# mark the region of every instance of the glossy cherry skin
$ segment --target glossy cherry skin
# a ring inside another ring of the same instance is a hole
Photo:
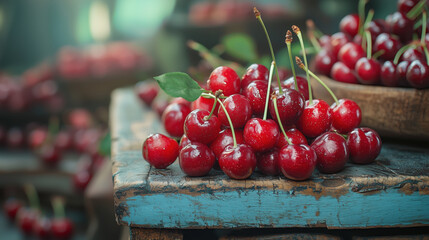
[[[349,155],[346,140],[340,135],[336,133],[332,132],[326,132],[315,139],[311,145],[311,147],[315,152],[317,156],[317,168],[320,172],[325,173],[336,173],[342,170],[349,158]]]
[[[21,207],[16,216],[18,226],[25,235],[31,235],[33,232],[33,227],[38,218],[40,214],[39,211],[38,211],[34,209]]]
[[[173,98],[170,102],[170,104],[176,103],[179,104],[183,104],[189,107],[191,107],[191,102],[190,102],[185,99],[181,97],[175,97],[177,98]],[[193,108],[192,110],[194,110]]]
[[[346,66],[344,63],[340,62],[336,62],[333,66],[331,70],[331,75],[333,79],[340,82],[356,84],[359,83],[355,74],[353,70]]]
[[[179,148],[178,144],[175,140],[168,137],[162,134],[152,134],[144,141],[142,150],[143,156],[146,161],[153,166],[158,169],[163,169],[169,166],[175,161],[178,156],[179,152]]]
[[[66,218],[54,218],[51,223],[51,232],[53,237],[57,239],[70,239],[74,232],[74,225],[72,221],[70,219]]]
[[[268,86],[268,82],[266,81],[258,80],[250,83],[247,87],[243,92],[243,94],[249,101],[252,108],[252,111],[254,115],[258,116],[262,116],[264,112]],[[270,94],[271,92],[271,87],[270,89]]]
[[[42,216],[43,217],[39,217],[35,222],[33,226],[33,233],[37,238],[42,239],[46,239],[50,237],[52,229],[51,228],[52,224],[50,219]]]
[[[214,165],[216,158],[212,150],[208,146],[198,142],[193,143],[189,144],[180,151],[179,158],[179,163],[182,170],[186,175],[195,177],[207,175]]]
[[[220,122],[218,118],[214,115],[213,115],[208,119],[210,112],[205,110],[200,110],[198,109],[191,112],[187,117],[184,124],[185,133],[189,140],[199,142],[205,144],[210,144],[218,135],[220,131]]]
[[[332,110],[328,104],[324,101],[319,99],[314,99],[312,104],[310,105],[308,100],[306,103],[303,113],[299,119],[296,125],[299,130],[307,137],[312,138],[316,137],[327,131],[330,127],[332,122]]]
[[[137,83],[134,88],[135,93],[142,102],[143,103],[144,103],[148,106],[150,106],[152,102],[156,97],[158,95],[159,89],[159,88],[156,82],[148,81],[142,81],[138,83]]]
[[[290,179],[300,181],[305,180],[310,178],[316,166],[317,160],[317,156],[315,152],[312,148],[304,144],[299,145],[288,145],[280,149],[279,156],[279,165],[280,169],[284,176]]]
[[[179,142],[179,155],[181,150],[182,149],[187,146],[187,145],[192,143],[192,141],[188,139],[188,137],[184,134],[181,138]]]
[[[407,80],[407,76],[408,68],[411,62],[406,61],[403,61],[399,62],[396,68],[396,71],[399,79],[398,80],[399,86],[409,86],[409,84]]]
[[[201,96],[199,98],[191,103],[191,110],[201,109],[202,110],[206,110],[210,112],[212,110],[215,100],[214,98],[205,98]],[[217,115],[219,108],[220,104],[218,103],[217,103],[213,114]]]
[[[228,128],[221,131],[218,136],[210,145],[211,150],[213,151],[218,160],[221,154],[227,146],[233,146],[233,142],[232,131],[230,128]],[[243,130],[234,129],[235,136],[237,144],[243,144],[245,143],[243,134]]]
[[[163,113],[169,104],[168,100],[164,98],[156,98],[151,104],[151,109],[155,111],[158,115],[160,117],[161,117]]]
[[[415,60],[419,60],[424,62],[426,60],[424,54],[420,51],[418,49],[412,48],[408,48],[401,56],[400,61],[406,61],[411,62]]]
[[[272,148],[276,145],[280,135],[279,128],[276,122],[270,119],[265,120],[258,118],[252,118],[246,123],[243,134],[245,142],[256,152],[264,151],[268,150]]]
[[[279,149],[278,148],[274,148],[265,152],[259,153],[256,154],[257,162],[257,167],[263,174],[271,176],[276,176],[280,174],[280,170],[278,162]]]
[[[227,111],[232,122],[234,128],[243,128],[248,120],[252,117],[252,109],[251,105],[249,101],[245,96],[238,94],[233,94],[225,99],[223,102],[224,106]],[[224,108],[219,108],[218,114],[218,118],[223,126],[229,127],[229,122],[223,109]]]
[[[378,20],[371,21],[368,25],[366,29],[366,30],[370,32],[371,36],[372,44],[374,44],[377,37],[379,35],[382,33],[386,32],[385,22],[378,19]],[[373,48],[373,52],[374,54],[374,50]]]
[[[347,43],[351,41],[351,38],[347,35],[342,32],[338,32],[338,33],[333,34],[330,39],[331,40],[332,52],[335,56],[338,56],[338,54],[341,48]]]
[[[332,112],[332,127],[340,133],[344,133],[345,134],[351,131],[360,125],[362,116],[361,110],[358,104],[352,100],[348,99],[338,99],[338,105],[335,101],[331,106]]]
[[[353,38],[358,33],[359,27],[360,18],[359,18],[358,14],[350,14],[343,17],[343,18],[340,22],[340,30],[344,33],[348,35]]]
[[[250,83],[256,80],[263,80],[268,81],[269,72],[268,68],[263,65],[259,64],[251,64],[247,69],[245,73],[242,77],[241,84],[241,89],[245,89]]]
[[[397,69],[397,65],[392,62],[394,61],[385,61],[382,66],[381,69],[380,74],[380,78],[381,82],[384,86],[395,87],[399,85],[399,76],[396,69]]]
[[[286,131],[287,138],[288,137],[292,144],[298,145],[303,144],[308,144],[306,137],[297,129],[296,128],[292,128]],[[280,149],[285,146],[289,144],[288,143],[284,135],[282,134],[281,134],[278,141],[276,145],[277,148]]]
[[[407,71],[406,78],[408,82],[412,87],[416,88],[421,89],[429,87],[429,67],[426,63],[419,60],[415,60],[410,64]]]
[[[183,128],[185,120],[187,116],[191,111],[190,107],[186,105],[183,104],[171,103],[165,110],[161,118],[165,129],[168,134],[173,137],[181,137],[184,133],[184,128]]]
[[[350,42],[344,45],[340,50],[338,54],[338,60],[342,62],[351,69],[354,69],[356,64],[358,60],[366,56],[364,51],[362,47],[356,43]]]
[[[335,55],[330,51],[326,49],[322,49],[316,54],[314,64],[315,62],[315,68],[317,72],[324,75],[329,76],[330,73],[333,65],[337,62],[337,56]]]
[[[235,148],[232,146],[227,146],[218,159],[221,170],[228,176],[233,179],[245,179],[251,176],[256,167],[257,161],[256,157],[252,149],[249,145],[243,144],[238,144]]]
[[[229,96],[233,94],[240,93],[241,87],[241,81],[239,77],[235,71],[232,68],[224,66],[220,66],[213,70],[213,71],[209,77],[207,84],[210,90],[214,92],[218,90],[222,90],[222,92],[225,96]]]
[[[420,1],[418,0],[398,0],[397,5],[397,7],[398,11],[404,14],[406,14]]]
[[[375,52],[377,52],[383,50],[384,52],[380,56],[381,59],[386,60],[393,60],[396,54],[401,47],[401,44],[399,40],[393,37],[387,33],[383,33],[379,35],[378,35],[376,39],[373,47]]]
[[[402,43],[408,43],[412,38],[414,21],[410,19],[404,14],[400,12],[396,12],[386,17],[386,22],[392,34],[399,36],[400,39]]]
[[[369,59],[365,57],[363,57],[357,61],[355,68],[355,71],[357,75],[358,81],[363,84],[370,85],[374,85],[379,83],[380,81],[380,77],[381,67],[379,62],[373,59]]]
[[[61,153],[55,146],[48,144],[44,144],[38,151],[38,156],[42,163],[46,165],[46,166],[50,166],[52,167],[57,165],[58,164],[62,157]]]
[[[21,201],[13,198],[9,198],[11,199],[6,200],[3,205],[3,210],[10,221],[12,221],[16,218],[18,211],[22,208],[23,204]]]
[[[281,121],[284,126],[289,126],[293,124],[298,120],[302,113],[304,108],[305,100],[303,95],[299,92],[295,90],[291,89],[283,89],[283,93],[281,95],[278,90],[272,93],[271,99],[269,102],[269,111],[271,116],[275,122],[279,122],[278,121],[275,111],[274,105],[274,101],[276,101],[279,116]]]
[[[305,100],[308,100],[309,96],[308,82],[307,82],[306,78],[305,78],[301,76],[296,76],[297,81],[298,91],[303,95]],[[282,82],[282,86],[284,90],[284,88],[292,89],[296,90],[295,87],[294,77],[290,77]]]
[[[381,139],[377,132],[369,128],[356,128],[348,134],[347,142],[348,150],[349,148],[350,159],[352,162],[360,164],[368,164],[373,162],[379,154],[381,150],[381,146],[382,144]]]

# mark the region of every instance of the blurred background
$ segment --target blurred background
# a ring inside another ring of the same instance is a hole
[[[0,216],[0,239],[20,239],[45,238],[44,231],[58,225],[71,228],[69,235],[71,239],[126,239],[126,232],[114,223],[110,156],[109,116],[108,111],[111,91],[117,87],[133,86],[139,82],[169,71],[189,72],[195,79],[205,80],[212,69],[210,61],[204,60],[200,53],[206,51],[222,60],[235,61],[244,66],[257,62],[268,66],[270,62],[268,45],[263,30],[253,14],[253,6],[257,7],[261,13],[271,38],[279,67],[290,68],[284,38],[286,30],[294,23],[306,33],[306,20],[312,19],[321,33],[332,34],[339,31],[339,21],[348,13],[357,13],[358,1],[324,0],[267,0],[255,1],[233,0],[208,1],[162,0],[152,1],[124,0],[0,0],[0,201],[3,206]],[[375,10],[374,19],[383,18],[397,9],[391,0],[375,0],[369,2],[366,8]],[[65,208],[65,214],[59,209]]]

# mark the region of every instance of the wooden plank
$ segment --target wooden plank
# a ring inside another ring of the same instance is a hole
[[[181,240],[183,239],[183,235],[179,230],[161,229],[155,229],[135,228],[131,228],[130,231],[130,239],[133,240]]]
[[[341,239],[340,237],[331,235],[314,233],[313,234],[309,233],[293,233],[289,234],[282,234],[268,235],[246,236],[227,236],[219,238],[219,240],[337,240]]]
[[[111,109],[112,149],[115,211],[118,222],[124,225],[151,228],[247,228],[317,227],[338,228],[360,228],[420,226],[429,226],[429,149],[408,146],[400,144],[385,142],[380,155],[374,164],[366,165],[347,164],[344,170],[336,174],[321,174],[316,171],[310,180],[299,182],[292,181],[282,177],[268,177],[256,172],[249,179],[240,181],[230,179],[220,171],[212,170],[208,176],[197,178],[186,177],[181,171],[177,162],[164,170],[153,169],[141,157],[141,144],[150,133],[163,132],[160,122],[148,108],[140,106],[131,89],[119,89],[114,92]]]

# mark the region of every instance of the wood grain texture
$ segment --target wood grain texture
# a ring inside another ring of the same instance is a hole
[[[339,237],[325,234],[309,233],[308,234],[304,233],[297,233],[293,234],[283,234],[269,235],[247,236],[227,236],[219,238],[219,240],[337,240],[342,239]]]
[[[187,177],[181,171],[177,161],[165,170],[152,169],[143,159],[141,153],[141,146],[145,138],[151,133],[164,132],[159,121],[148,108],[140,106],[130,89],[119,89],[114,92],[111,110],[112,149],[115,210],[117,221],[121,224],[133,227],[158,228],[262,228],[304,227],[351,228],[366,228],[403,226],[425,226],[429,224],[429,149],[413,147],[391,143],[384,143],[381,153],[374,164],[366,165],[347,164],[344,170],[336,174],[321,174],[316,171],[310,180],[297,182],[281,177],[269,177],[256,172],[248,179],[239,181],[230,179],[220,171],[212,170],[206,177]]]
[[[419,140],[429,141],[429,89],[397,88],[378,86],[369,86],[365,85],[341,83],[320,75],[320,79],[325,82],[339,99],[344,98],[352,99],[361,107],[362,113],[362,121],[361,126],[366,126],[374,129],[379,132],[381,136],[388,137],[405,138]],[[332,105],[333,99],[329,94],[318,82],[313,79],[312,86],[315,97],[322,99]]]
[[[181,240],[183,239],[183,235],[179,230],[159,229],[153,229],[135,228],[131,228],[130,231],[130,240]]]

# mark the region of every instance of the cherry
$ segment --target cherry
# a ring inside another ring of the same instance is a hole
[[[229,96],[233,94],[240,93],[241,87],[241,81],[239,77],[235,71],[232,68],[224,66],[220,66],[213,70],[213,71],[210,75],[207,84],[210,90],[214,92],[219,91],[217,90],[222,90],[222,92],[225,96]]]
[[[191,107],[191,102],[190,102],[185,99],[181,97],[175,97],[177,98],[173,98],[170,102],[170,104],[176,103],[181,104],[183,104],[189,107]],[[192,110],[194,110],[193,108]]]
[[[201,109],[202,110],[206,110],[210,112],[212,110],[215,100],[214,98],[205,98],[201,96],[199,98],[191,103],[191,110]],[[213,114],[217,114],[219,109],[219,105],[217,104],[216,106]]]
[[[50,236],[52,230],[51,229],[52,224],[50,219],[44,216],[40,216],[35,222],[33,226],[33,233],[37,238],[42,239],[48,239]]]
[[[425,61],[426,60],[424,54],[420,51],[417,49],[413,48],[409,48],[402,54],[400,60],[403,61],[407,61],[411,62],[415,60]]]
[[[406,43],[412,40],[413,28],[414,22],[410,19],[403,13],[399,12],[394,12],[394,13],[390,15],[386,18],[386,22],[392,34],[399,36],[401,42]]]
[[[152,109],[157,113],[159,117],[161,117],[163,113],[169,104],[168,100],[164,98],[155,98],[151,105],[151,109]]]
[[[187,116],[191,111],[190,107],[184,104],[172,103],[165,110],[163,114],[161,119],[165,129],[168,134],[174,137],[180,137],[183,135],[184,131],[183,127],[185,120]]]
[[[351,131],[360,125],[362,114],[361,110],[358,104],[352,100],[346,99],[340,99],[337,104],[335,101],[331,106],[332,112],[332,127],[340,133],[347,133]]]
[[[268,81],[269,70],[264,65],[258,64],[251,64],[247,69],[245,73],[242,77],[241,84],[241,89],[245,89],[250,83],[256,80],[261,80]]]
[[[162,134],[152,134],[144,141],[142,150],[143,156],[146,161],[153,166],[158,169],[163,169],[169,166],[175,161],[178,156],[179,152],[179,148],[178,143],[174,140]]]
[[[284,126],[289,126],[293,124],[298,120],[301,115],[303,111],[305,100],[303,95],[299,92],[295,90],[285,88],[287,89],[283,89],[282,95],[278,90],[272,93],[272,98],[275,97],[279,115],[281,121]],[[269,101],[269,110],[272,117],[275,122],[278,122],[275,110],[273,101]]]
[[[48,166],[52,167],[57,165],[61,159],[61,154],[59,150],[52,145],[50,144],[44,144],[38,151],[38,156],[42,163]]]
[[[74,225],[72,221],[70,219],[66,218],[54,218],[52,221],[51,230],[52,236],[57,239],[69,239],[72,235],[74,231]]]
[[[100,138],[100,134],[101,134],[100,130],[95,128],[91,128],[87,129],[82,129],[75,132],[73,138],[73,144],[75,149],[80,152],[86,152],[90,151],[98,146],[98,142]]]
[[[76,129],[82,129],[89,128],[92,124],[92,118],[91,114],[88,110],[79,108],[71,111],[68,115],[68,120],[71,126]]]
[[[58,94],[58,87],[56,82],[52,80],[48,80],[50,81],[45,81],[37,84],[33,87],[31,89],[32,99],[33,99],[40,102],[42,101],[46,101],[54,97],[54,96]]]
[[[83,192],[86,188],[90,182],[92,178],[92,173],[88,170],[80,170],[73,174],[72,178],[72,182],[74,189],[80,192]]]
[[[406,75],[407,75],[409,64],[410,66],[410,62],[406,61],[403,61],[399,62],[396,68],[398,79],[399,86],[409,86]]]
[[[212,168],[215,162],[216,158],[212,150],[207,146],[203,144],[198,142],[193,143],[189,144],[180,151],[179,158],[179,163],[182,170],[186,175],[191,176],[203,176],[207,175]]]
[[[187,145],[192,143],[192,141],[188,139],[188,137],[184,134],[181,138],[179,144],[179,154],[181,150],[182,149],[187,146]]]
[[[237,147],[231,146],[227,146],[218,159],[220,167],[225,174],[231,178],[236,179],[246,179],[252,174],[256,167],[257,161],[256,157],[252,150],[251,146],[244,144],[237,144]]]
[[[252,118],[245,125],[243,134],[245,142],[255,151],[265,151],[270,149],[274,147],[279,139],[280,131],[278,126],[275,121],[271,120],[272,119],[265,120],[258,118]]]
[[[314,150],[307,145],[302,144],[300,145],[288,145],[280,149],[279,156],[279,165],[280,169],[284,176],[290,179],[299,181],[304,180],[310,178],[316,166],[317,156]]]
[[[296,145],[303,144],[308,144],[306,137],[297,129],[296,128],[292,128],[288,130],[287,129],[286,134],[287,136],[291,142],[291,143]],[[280,135],[280,137],[276,145],[276,147],[280,149],[285,146],[289,144],[286,139],[284,135]]]
[[[252,109],[251,105],[249,101],[245,96],[238,94],[234,94],[224,99],[223,103],[231,119],[234,128],[243,128],[248,120],[252,117]],[[220,121],[223,126],[229,126],[229,123],[224,111],[223,108],[219,108],[218,113],[218,117]]]
[[[381,140],[377,132],[369,128],[356,128],[348,134],[347,142],[348,150],[349,148],[350,159],[352,162],[360,164],[367,164],[373,162],[379,154],[381,150]]]
[[[40,127],[33,129],[30,133],[28,137],[28,146],[29,146],[33,149],[40,147],[45,141],[46,140],[48,136],[48,132],[47,129]]]
[[[398,11],[404,14],[406,14],[420,1],[418,0],[398,0],[397,5]]]
[[[335,55],[330,51],[326,49],[322,49],[317,53],[315,57],[314,64],[316,72],[317,72],[324,75],[329,76],[330,73],[333,65],[337,62],[337,56]]]
[[[317,168],[320,172],[325,173],[335,173],[341,171],[345,165],[348,160],[349,156],[346,140],[340,135],[336,133],[332,132],[326,132],[315,139],[311,145],[311,147],[315,152],[317,156]]]
[[[309,98],[309,94],[308,83],[306,79],[304,77],[300,76],[296,76],[297,83],[298,87],[298,91],[303,95],[305,100],[308,100]],[[291,89],[295,89],[296,91],[295,87],[294,78],[292,77],[289,78],[283,81],[282,85],[283,89],[286,88]]]
[[[338,54],[338,59],[342,62],[348,67],[352,69],[354,69],[356,64],[358,60],[364,57],[365,57],[365,53],[361,46],[353,42],[349,42],[344,45],[340,50]]]
[[[33,231],[33,227],[38,218],[40,214],[37,210],[30,208],[26,208],[22,207],[18,212],[16,217],[18,226],[25,235],[31,235]]]
[[[331,36],[327,35],[324,35],[320,37],[318,41],[319,41],[319,43],[322,48],[323,49],[332,50],[331,40]],[[342,32],[341,34],[343,34]],[[335,55],[336,57],[336,54]]]
[[[382,34],[378,35],[375,41],[374,46],[374,51],[376,52],[383,51],[383,52],[380,56],[381,59],[386,60],[393,60],[396,54],[401,47],[401,43],[397,39],[390,35],[386,33],[380,33]]]
[[[380,78],[381,82],[384,86],[395,87],[399,85],[399,75],[397,72],[397,65],[391,61],[385,61],[382,66],[381,69],[380,74]]]
[[[359,82],[363,84],[370,85],[374,85],[379,83],[380,79],[380,77],[381,67],[379,62],[375,60],[370,58],[363,57],[358,60],[356,64],[355,69]]]
[[[188,114],[185,121],[184,125],[184,129],[185,133],[189,140],[199,142],[205,144],[210,144],[214,140],[215,140],[218,135],[220,131],[220,122],[217,117],[213,115],[209,118],[210,113],[209,111],[197,109]]]
[[[249,101],[252,108],[252,111],[254,115],[258,116],[262,116],[264,112],[268,86],[268,82],[266,81],[257,80],[250,83],[247,87],[243,92],[243,94]],[[271,94],[271,89],[270,92]]]
[[[382,33],[386,32],[385,22],[381,20],[374,20],[370,22],[369,23],[366,29],[366,30],[370,32],[371,36],[372,44],[374,44],[377,37],[379,35]]]
[[[340,31],[346,34],[352,38],[356,35],[357,35],[359,30],[359,25],[360,19],[358,15],[359,14],[349,14],[342,18],[342,19],[340,22]]]
[[[416,60],[412,61],[408,68],[406,76],[406,78],[408,82],[412,87],[420,89],[429,87],[429,67],[426,63],[419,60]]]
[[[9,199],[5,201],[3,205],[3,209],[7,216],[10,221],[12,221],[16,218],[17,214],[22,207],[23,205],[21,201],[13,198],[9,198]]]
[[[296,124],[297,128],[307,137],[312,138],[316,137],[327,131],[330,128],[332,120],[332,110],[329,106],[325,101],[318,99],[314,99],[311,105],[307,100],[303,112]]]
[[[214,153],[218,160],[221,154],[227,146],[233,146],[233,142],[232,131],[230,128],[228,128],[221,131],[216,139],[211,143],[210,147],[211,149]],[[245,142],[244,140],[243,131],[241,130],[234,129],[235,136],[236,138],[237,144],[244,144]]]
[[[331,70],[331,75],[333,79],[339,81],[339,82],[350,83],[358,83],[357,77],[355,75],[354,71],[352,70],[343,63],[341,62],[336,62],[333,66]]]
[[[23,131],[19,128],[15,127],[11,128],[10,128],[7,133],[7,146],[10,148],[18,148],[23,147],[25,142],[24,138],[25,138]]]
[[[279,149],[275,148],[274,148],[272,149],[271,149],[266,152],[258,153],[256,154],[257,162],[257,167],[260,171],[266,175],[275,176],[280,174],[280,170],[278,162]]]
[[[291,76],[291,71],[287,69],[286,68],[278,67],[279,78],[280,80],[284,80],[290,76]]]
[[[151,81],[140,81],[135,85],[134,89],[135,93],[142,103],[146,104],[149,107],[158,94],[159,90],[159,86],[155,82]]]
[[[334,34],[330,37],[331,43],[330,43],[332,47],[332,52],[334,56],[338,56],[338,54],[341,48],[347,43],[351,41],[350,37],[349,37],[345,34],[343,32],[339,32]]]

